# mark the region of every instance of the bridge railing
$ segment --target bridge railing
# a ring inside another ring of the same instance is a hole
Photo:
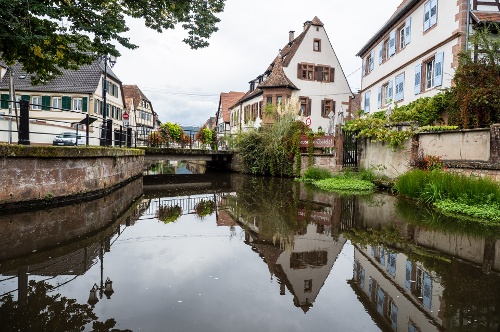
[[[180,142],[176,140],[170,139],[165,140],[165,139],[158,140],[156,141],[149,139],[144,140],[144,145],[150,147],[167,148],[190,149],[215,150],[217,151],[220,150],[233,150],[233,142],[236,135],[232,134],[227,134],[221,137],[218,137],[216,141],[209,144],[205,144],[196,138],[197,131],[185,130],[184,133],[186,138]]]

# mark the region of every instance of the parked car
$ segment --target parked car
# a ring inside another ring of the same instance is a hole
[[[63,132],[55,137],[53,141],[53,145],[56,146],[70,146],[81,145],[85,145],[86,143],[85,137],[81,135],[78,135],[78,141],[76,133],[72,132]]]

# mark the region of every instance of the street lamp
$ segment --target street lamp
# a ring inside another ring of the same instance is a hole
[[[103,136],[104,142],[101,138],[101,145],[107,146],[108,144],[107,135],[108,137],[107,128],[107,100],[106,102],[107,96],[107,73],[108,61],[111,68],[115,65],[116,61],[116,56],[110,55],[105,55],[103,56],[104,64],[104,79],[102,83],[103,85],[102,93],[103,95],[102,113],[103,115],[103,128],[104,138]]]
[[[109,277],[105,281],[104,285],[100,285],[94,284],[90,291],[88,302],[89,305],[94,305],[99,301],[99,297],[101,299],[102,299],[103,294],[107,296],[105,297],[109,300],[114,291],[112,287],[112,282]],[[99,291],[99,296],[98,298],[97,292]]]

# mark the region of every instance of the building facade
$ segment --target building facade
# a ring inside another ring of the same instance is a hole
[[[128,126],[132,127],[136,133],[136,145],[147,145],[147,141],[150,134],[155,128],[157,118],[157,114],[154,110],[151,102],[140,89],[137,85],[123,85],[123,90],[125,101],[127,108]]]
[[[31,134],[30,139],[32,144],[51,144],[54,136],[63,132],[74,131],[78,126],[78,130],[85,130],[85,126],[80,123],[88,115],[97,120],[89,126],[90,145],[99,145],[101,135],[100,131],[105,108],[106,118],[112,120],[114,130],[118,131],[123,124],[123,117],[125,105],[121,82],[108,65],[106,79],[104,75],[104,61],[96,59],[92,64],[82,66],[77,70],[70,70],[62,69],[62,74],[45,84],[31,85],[30,75],[24,72],[20,63],[0,71],[3,75],[0,80],[0,114],[15,114],[15,109],[20,106],[16,103],[10,103],[9,91],[10,70],[12,70],[16,101],[25,100],[30,102],[30,128]],[[8,141],[7,117],[3,117],[0,121],[0,141],[4,142]],[[106,108],[103,104],[103,87],[106,83]],[[17,142],[17,129],[15,124],[11,135]]]
[[[280,51],[278,55],[265,71],[249,82],[250,88],[239,101],[230,107],[230,127],[232,133],[266,124],[271,124],[274,120],[266,110],[267,105],[282,105],[296,97],[299,110],[297,118],[302,120],[314,131],[322,130],[327,132],[330,127],[333,134],[333,124],[346,117],[349,111],[349,99],[352,95],[350,88],[322,22],[316,17],[311,21],[305,22],[303,31],[295,38],[294,31],[289,31],[289,41]]]
[[[385,24],[369,40],[357,54],[362,60],[361,107],[366,113],[388,109],[395,104],[403,105],[422,97],[432,97],[442,89],[451,87],[460,52],[465,51],[469,35],[477,25],[486,21],[499,21],[500,4],[495,0],[480,1],[476,0],[404,0]]]

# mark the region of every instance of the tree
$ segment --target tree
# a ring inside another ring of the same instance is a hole
[[[183,41],[194,49],[208,46],[208,38],[219,29],[215,25],[221,20],[214,15],[223,11],[225,0],[54,0],[0,0],[2,11],[0,18],[0,48],[1,58],[9,65],[20,62],[27,73],[32,74],[32,83],[38,83],[48,81],[61,73],[60,68],[77,69],[80,65],[92,63],[96,55],[121,55],[114,45],[117,43],[128,49],[134,49],[138,47],[120,34],[129,30],[124,17],[143,18],[145,26],[160,33],[168,29],[174,29],[177,24],[182,24],[188,35]]]

